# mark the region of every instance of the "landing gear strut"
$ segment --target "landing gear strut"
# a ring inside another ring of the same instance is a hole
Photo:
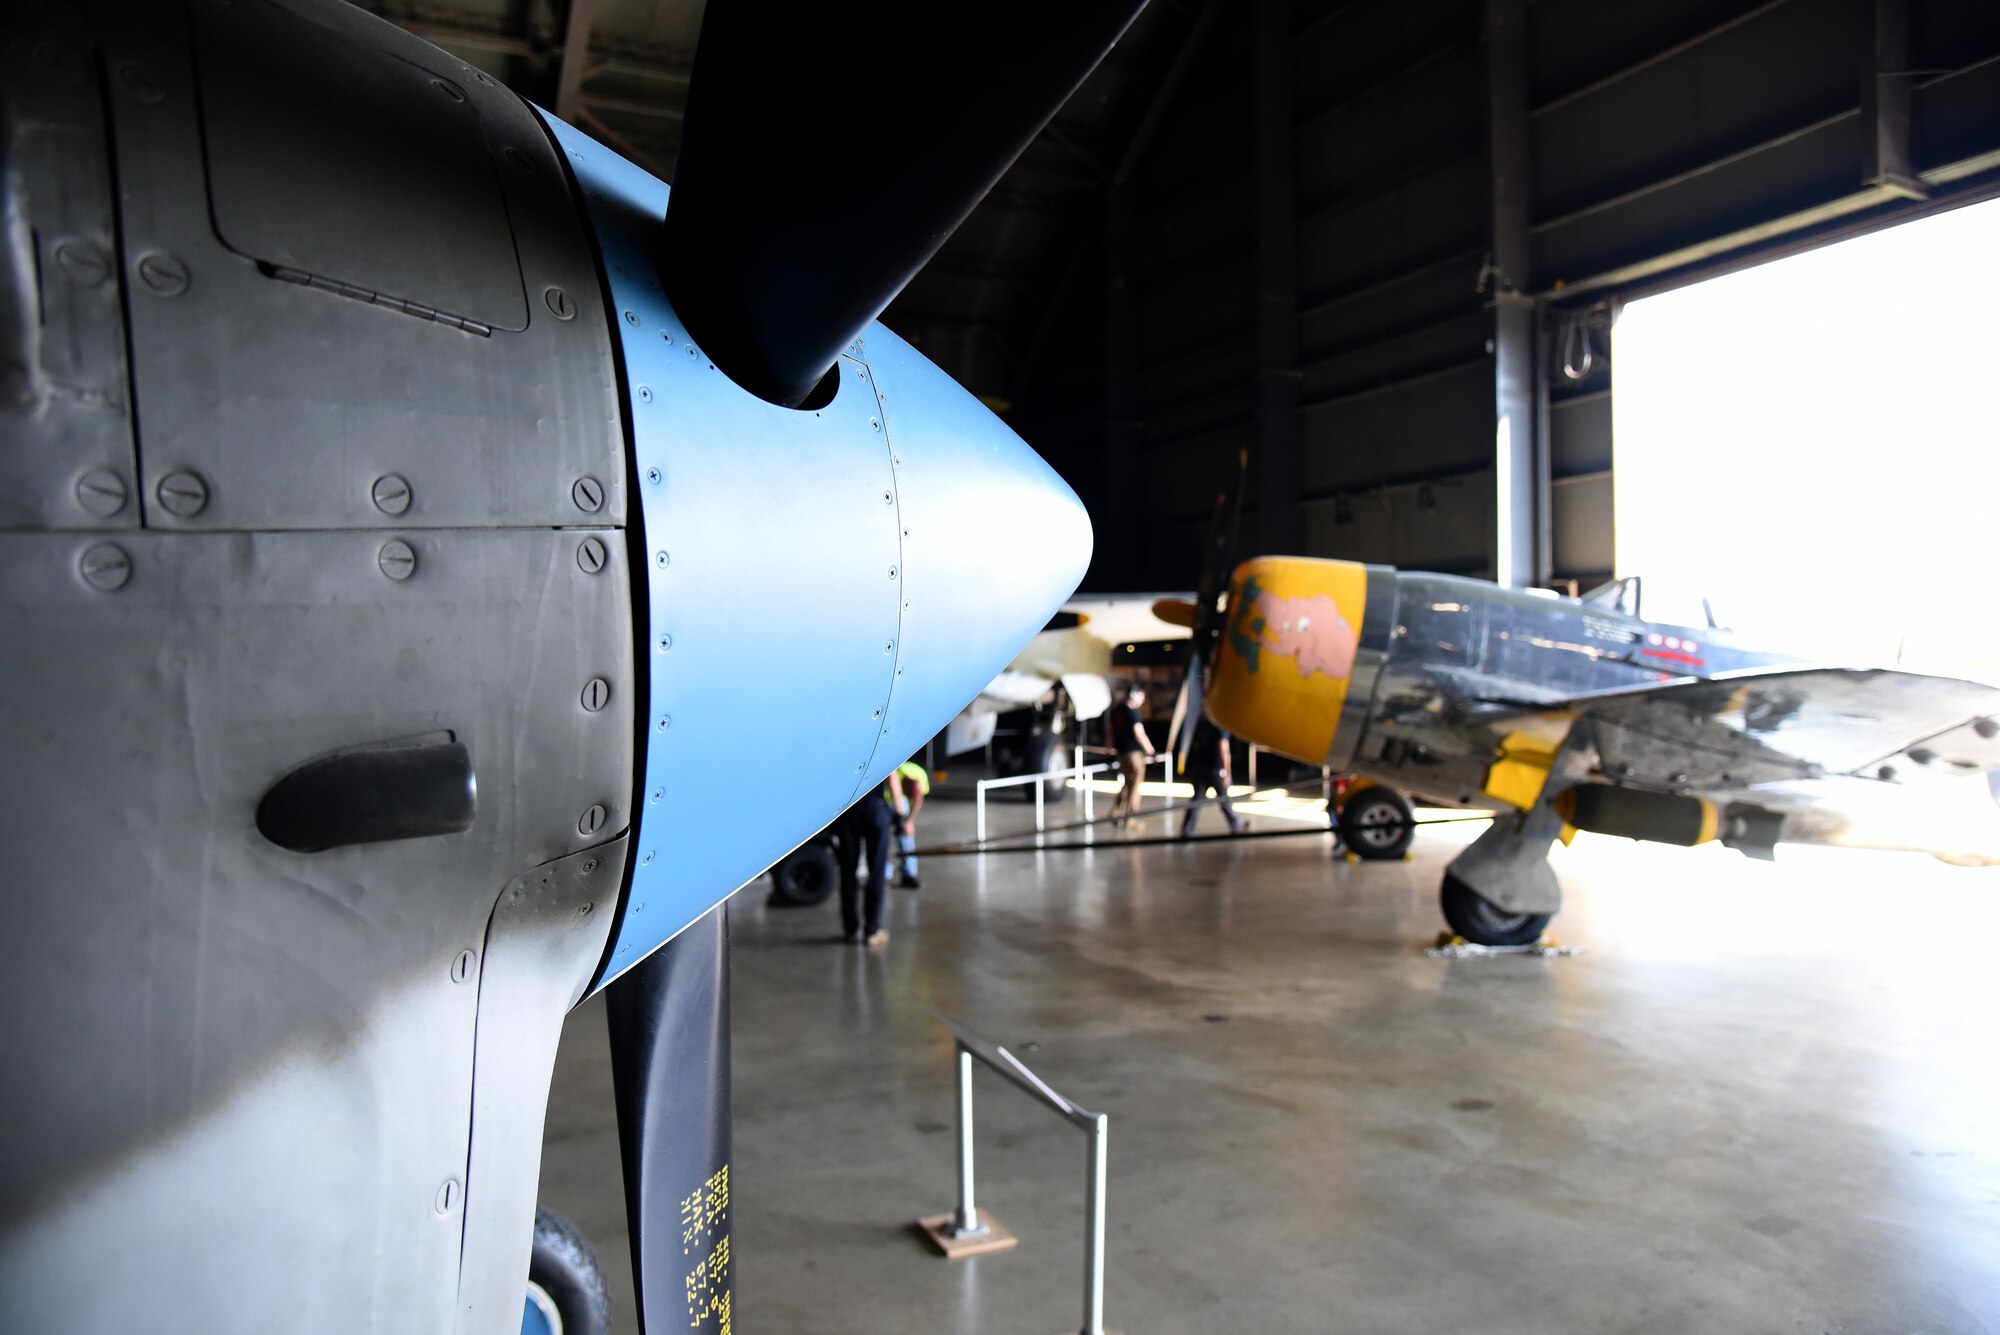
[[[1561,889],[1547,856],[1565,821],[1547,803],[1539,803],[1527,812],[1502,814],[1451,862],[1441,888],[1441,909],[1452,930],[1472,943],[1491,946],[1525,945],[1536,942],[1561,904]]]

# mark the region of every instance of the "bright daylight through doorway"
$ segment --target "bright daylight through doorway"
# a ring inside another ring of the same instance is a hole
[[[1653,597],[1676,589],[1699,616],[1701,594],[1741,642],[1858,666],[1888,666],[2000,682],[2000,636],[1994,602],[2000,519],[2000,200],[1955,210],[1629,304],[1614,331],[1615,555],[1618,575],[1642,575],[1650,616],[1675,616]]]

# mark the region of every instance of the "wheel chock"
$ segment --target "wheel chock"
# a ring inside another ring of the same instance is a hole
[[[1530,955],[1542,958],[1568,957],[1585,953],[1581,948],[1564,946],[1547,934],[1532,944],[1504,946],[1490,946],[1469,942],[1464,937],[1448,932],[1441,932],[1434,943],[1425,949],[1425,956],[1433,958],[1476,958],[1505,955]]]

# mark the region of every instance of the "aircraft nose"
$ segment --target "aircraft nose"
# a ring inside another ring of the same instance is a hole
[[[1352,675],[1368,597],[1368,567],[1351,562],[1290,557],[1262,557],[1245,562],[1235,571],[1229,596],[1227,625],[1219,643],[1207,700],[1208,714],[1223,728],[1250,742],[1312,764],[1327,764]]]
[[[897,504],[906,577],[902,594],[903,649],[882,748],[891,766],[918,749],[974,697],[1043,627],[1079,584],[1091,555],[1092,531],[1087,514],[1073,491],[1025,442],[965,390],[894,335],[878,328],[866,337],[866,353],[879,390],[897,482]]]

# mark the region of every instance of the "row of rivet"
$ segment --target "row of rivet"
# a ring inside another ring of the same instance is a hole
[[[93,469],[80,477],[74,487],[78,503],[91,514],[108,519],[123,510],[130,495],[124,478],[109,469]],[[162,478],[155,490],[161,507],[177,518],[192,518],[202,513],[211,498],[208,485],[200,475],[190,470],[178,470]],[[381,513],[397,518],[410,511],[414,493],[409,481],[400,475],[391,473],[377,478],[371,486],[371,501]],[[571,493],[574,506],[586,513],[596,513],[603,507],[604,488],[596,478],[587,476],[576,480]]]

